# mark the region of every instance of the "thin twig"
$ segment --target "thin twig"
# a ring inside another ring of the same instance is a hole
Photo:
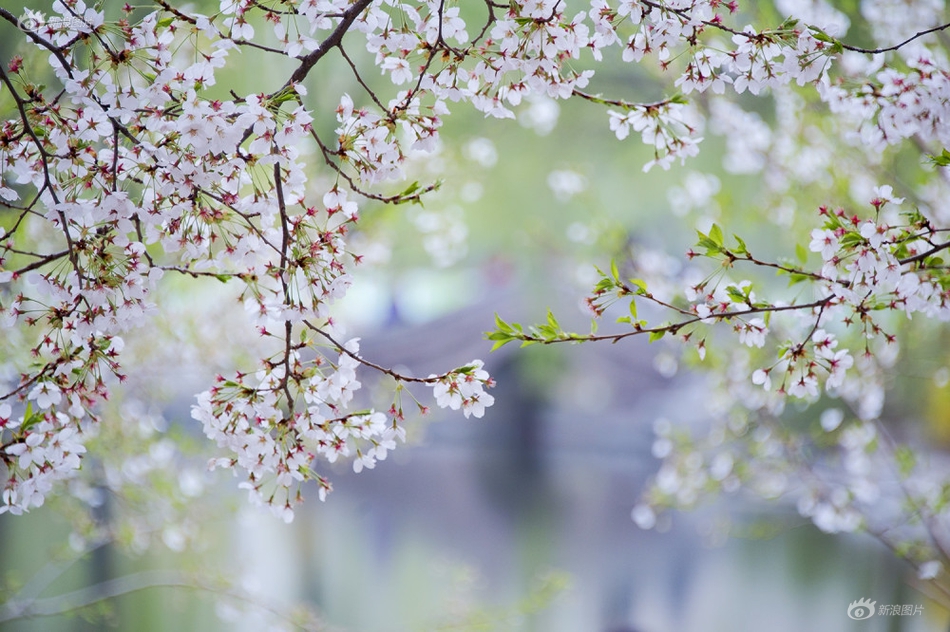
[[[440,381],[452,373],[451,371],[441,375],[432,377],[422,378],[407,376],[401,374],[365,359],[355,353],[348,350],[344,345],[333,338],[330,334],[305,319],[304,324],[312,330],[325,338],[341,352],[362,364],[392,377],[396,380],[402,382],[410,382],[431,384]]]
[[[833,294],[810,303],[778,306],[756,307],[741,311],[732,311],[704,316],[697,316],[675,323],[650,328],[638,327],[631,331],[615,334],[591,334],[587,335],[569,334],[556,338],[546,338],[528,333],[520,332],[511,332],[511,339],[543,344],[595,342],[607,341],[615,343],[626,338],[639,335],[659,333],[675,335],[678,331],[697,322],[712,321],[726,321],[752,314],[790,311],[822,308],[836,298]]]
[[[898,44],[892,46],[873,49],[862,48],[849,45],[842,42],[838,42],[845,50],[867,54],[875,54],[899,50],[902,47],[919,38],[932,33],[943,31],[950,28],[950,23],[946,23],[932,28],[921,31],[903,41]]]

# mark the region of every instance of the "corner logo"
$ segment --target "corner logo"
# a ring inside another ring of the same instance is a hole
[[[38,15],[31,11],[27,11],[25,15],[18,20],[18,24],[21,29],[31,32],[36,30],[41,25],[41,21],[38,16]]]
[[[88,26],[84,19],[79,16],[54,16],[46,17],[40,12],[27,9],[22,17],[17,20],[17,24],[21,30],[28,32],[36,32],[42,28],[48,28],[54,31],[75,30],[81,30],[84,26]]]
[[[876,602],[866,599],[862,599],[852,602],[849,606],[847,612],[848,617],[855,620],[863,620],[872,617],[875,613],[875,608]]]

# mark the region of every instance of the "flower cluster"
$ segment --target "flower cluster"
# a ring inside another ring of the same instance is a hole
[[[346,293],[357,257],[347,251],[347,237],[360,220],[354,193],[392,204],[415,199],[430,188],[386,198],[363,189],[401,175],[404,147],[395,129],[398,123],[414,150],[431,150],[444,108],[404,91],[382,113],[356,107],[346,94],[340,98],[338,137],[333,147],[316,134],[303,83],[308,71],[327,51],[327,38],[340,40],[350,27],[365,34],[369,46],[391,16],[368,2],[302,3],[282,17],[252,2],[226,1],[215,17],[185,12],[164,4],[136,21],[111,22],[79,0],[56,1],[52,18],[33,13],[12,21],[26,44],[48,54],[53,88],[34,85],[29,67],[19,55],[0,72],[3,92],[14,107],[0,130],[0,196],[14,221],[4,224],[0,256],[0,319],[20,333],[9,339],[28,350],[29,363],[10,357],[3,390],[2,459],[7,472],[0,511],[20,512],[41,504],[53,481],[71,477],[79,466],[83,436],[96,426],[96,408],[121,374],[122,332],[142,326],[157,308],[150,300],[165,274],[242,284],[242,299],[252,327],[276,350],[254,373],[239,373],[202,394],[194,411],[211,439],[235,455],[224,460],[247,471],[252,496],[287,517],[297,498],[294,485],[316,476],[324,496],[330,483],[310,470],[314,460],[352,459],[356,470],[374,466],[402,435],[402,428],[379,412],[351,412],[361,359],[354,344],[330,344],[342,354],[331,364],[312,343],[295,343],[305,331],[323,333],[330,324],[330,305]],[[238,49],[253,46],[302,60],[300,69],[276,92],[209,96],[218,74]],[[431,46],[450,36],[462,43],[468,38],[454,10],[433,5],[419,16],[419,31]],[[320,148],[337,182],[318,185],[303,158],[307,141]],[[466,414],[481,414],[492,398],[465,386]],[[271,23],[283,50],[253,43],[262,21]],[[386,61],[397,81],[399,69]]]
[[[5,431],[16,432],[23,437],[21,441],[7,445],[5,452],[11,460],[8,468],[20,484],[6,487],[3,492],[3,504],[0,511],[18,514],[43,504],[54,483],[72,477],[79,468],[81,455],[86,452],[81,432],[69,417],[62,413],[51,415],[32,413],[25,422],[29,429],[23,429],[20,420],[12,419],[11,407],[7,404],[0,404],[0,425]],[[40,409],[44,410],[59,402],[61,395],[55,386],[45,384],[36,387],[32,393]]]
[[[950,320],[950,287],[943,255],[950,246],[935,223],[918,211],[907,211],[890,186],[875,187],[861,214],[821,206],[817,215],[820,226],[811,229],[809,248],[800,245],[797,262],[760,260],[738,235],[730,246],[720,226],[713,224],[687,255],[716,261],[713,271],[703,276],[697,269],[669,267],[681,279],[689,279],[680,295],[668,291],[671,279],[662,280],[636,256],[602,274],[587,304],[596,320],[620,303],[629,305],[616,320],[629,328],[616,332],[580,334],[564,331],[550,313],[546,324],[527,328],[499,319],[491,338],[499,345],[514,340],[529,343],[614,341],[645,334],[653,341],[674,335],[697,350],[701,360],[711,365],[708,411],[713,423],[705,439],[663,421],[657,423],[653,455],[663,462],[631,517],[642,527],[653,528],[662,509],[693,507],[709,494],[746,488],[765,498],[791,497],[801,513],[826,533],[868,531],[893,546],[905,547],[907,559],[926,570],[941,559],[940,527],[947,518],[946,503],[935,489],[945,489],[945,472],[917,467],[913,450],[893,442],[882,428],[885,374],[896,360],[898,320],[918,314],[937,321]],[[808,292],[794,291],[790,300],[780,296],[762,298],[763,291],[780,292],[773,284],[730,280],[740,266],[778,271],[794,290],[807,284]],[[805,433],[781,418],[789,398],[824,408]],[[655,325],[639,316],[645,303],[652,314],[665,313],[672,319]],[[911,515],[927,517],[921,522],[900,513],[901,496],[912,498]],[[839,399],[852,414],[821,403]],[[719,323],[731,326],[732,337],[717,327]],[[820,261],[809,267],[809,252]]]
[[[253,374],[238,374],[229,379],[219,376],[215,387],[198,395],[198,404],[193,410],[193,417],[202,423],[206,436],[235,456],[213,459],[212,467],[239,468],[247,473],[247,481],[240,485],[249,491],[252,503],[267,506],[277,515],[289,522],[293,517],[293,507],[301,501],[300,484],[308,480],[317,480],[322,501],[332,489],[329,479],[313,470],[321,462],[332,464],[339,460],[351,459],[354,472],[374,468],[405,436],[401,410],[391,408],[390,416],[372,409],[349,412],[355,393],[362,387],[356,373],[362,362],[357,338],[339,346],[340,355],[331,363],[316,346],[303,344],[264,362],[262,369]],[[433,383],[437,405],[481,417],[494,400],[483,389],[494,384],[478,360],[471,364],[442,375],[433,375],[425,379],[403,377],[388,371],[397,381]],[[314,354],[315,360],[303,360],[304,350]]]
[[[434,380],[433,393],[438,406],[455,410],[461,409],[466,417],[471,416],[478,418],[483,416],[486,408],[494,404],[494,397],[486,393],[483,389],[493,386],[494,382],[483,368],[483,362],[474,359],[471,363],[443,376],[430,375],[429,379]]]

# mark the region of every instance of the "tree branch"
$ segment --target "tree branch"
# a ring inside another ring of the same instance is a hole
[[[511,340],[543,344],[598,342],[607,341],[614,343],[629,337],[647,334],[675,334],[683,328],[698,322],[711,321],[726,321],[752,314],[802,310],[819,308],[823,308],[834,299],[834,294],[810,303],[777,306],[755,307],[741,311],[723,312],[702,317],[698,315],[678,322],[660,326],[647,328],[635,326],[635,330],[616,334],[596,334],[582,335],[565,332],[561,332],[557,338],[548,338],[538,335],[516,331],[508,332]]]
[[[850,51],[868,54],[876,54],[898,50],[911,42],[919,38],[932,33],[943,31],[950,28],[950,23],[947,23],[928,29],[919,32],[896,45],[872,49],[867,49],[848,45],[842,42],[839,42],[843,48]]]
[[[937,245],[925,252],[900,260],[899,263],[903,265],[906,264],[921,261],[937,253],[950,247],[950,242],[945,242],[945,243]]]
[[[14,25],[29,37],[34,42],[50,51],[57,59],[69,77],[73,77],[72,67],[63,53],[63,49],[55,46],[51,43],[33,32],[22,27],[18,18],[2,7],[0,7],[0,16]]]
[[[334,339],[330,334],[305,319],[304,324],[312,330],[325,338],[343,354],[348,356],[366,366],[374,369],[391,377],[400,382],[410,382],[430,384],[440,381],[452,373],[451,371],[441,375],[427,378],[422,378],[407,376],[403,375],[367,360],[345,348],[343,344]]]
[[[319,47],[301,59],[301,64],[283,87],[303,82],[313,66],[333,48],[338,45],[357,17],[371,4],[374,0],[357,0],[354,4],[344,11],[342,20],[334,31],[323,41]]]

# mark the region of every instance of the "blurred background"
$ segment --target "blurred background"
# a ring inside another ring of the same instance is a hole
[[[409,415],[409,441],[373,470],[355,474],[345,462],[326,469],[336,491],[322,504],[311,487],[291,526],[249,506],[228,472],[207,473],[205,463],[216,454],[188,413],[194,394],[206,388],[215,373],[245,366],[254,353],[233,287],[169,278],[153,325],[126,340],[130,378],[106,407],[96,453],[62,499],[22,517],[0,515],[0,565],[3,603],[26,596],[44,599],[53,616],[2,621],[0,631],[321,629],[366,632],[510,630],[539,632],[932,631],[950,628],[950,613],[910,586],[914,574],[869,537],[824,535],[782,501],[764,505],[737,494],[702,503],[695,512],[663,515],[654,530],[642,531],[630,513],[660,462],[653,456],[654,425],[663,420],[701,433],[708,422],[706,377],[692,373],[679,347],[634,340],[615,345],[514,349],[512,344],[492,354],[484,337],[497,313],[509,321],[540,322],[552,308],[567,329],[587,330],[581,299],[613,257],[631,258],[662,271],[677,270],[698,229],[720,220],[775,256],[793,255],[791,209],[771,203],[760,176],[722,168],[728,139],[708,133],[699,158],[669,171],[641,171],[651,153],[635,138],[617,142],[600,106],[538,98],[522,106],[515,121],[488,120],[460,105],[446,120],[439,152],[412,165],[410,179],[446,182],[423,206],[361,207],[361,230],[349,245],[366,258],[336,315],[369,360],[425,376],[481,357],[496,381],[495,404],[481,420],[450,414]],[[937,451],[945,449],[946,385],[909,371],[890,416],[926,427]],[[332,131],[334,99],[344,92],[367,101],[338,59],[327,59],[308,81],[317,125]],[[218,87],[242,93],[272,90],[286,69],[248,52],[218,75]],[[663,96],[663,86],[642,67],[617,64],[598,69],[597,87],[639,102]],[[859,598],[882,604],[921,606],[922,614],[851,620],[847,608]],[[847,195],[849,185],[830,180],[815,190],[796,191],[795,203],[811,212],[812,199]],[[350,52],[366,68],[369,84],[388,91],[356,43]],[[0,49],[6,61],[17,43],[3,27]],[[332,182],[314,155],[314,187]],[[754,99],[745,105],[768,121],[777,115]],[[361,375],[369,399],[385,387]],[[923,360],[944,363],[939,348]],[[123,596],[100,601],[111,590]]]

